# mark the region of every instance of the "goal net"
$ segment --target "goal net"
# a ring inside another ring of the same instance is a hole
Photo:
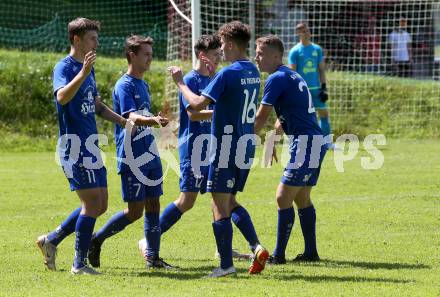
[[[0,47],[11,48],[17,48],[23,50],[30,50],[64,52],[70,48],[67,42],[67,25],[69,21],[81,16],[100,21],[101,25],[99,53],[112,56],[122,56],[125,39],[129,34],[141,34],[151,36],[155,43],[155,57],[166,59],[167,33],[167,1],[105,0],[68,0],[64,1],[52,0],[39,1],[35,0],[5,0],[0,2]]]
[[[269,33],[276,34],[283,40],[285,47],[285,63],[289,51],[299,40],[295,33],[295,26],[301,22],[307,23],[311,29],[313,42],[319,44],[323,49],[326,57],[328,86],[330,95],[329,106],[330,118],[335,134],[351,133],[363,136],[374,133],[381,133],[391,137],[440,137],[440,2],[436,0],[417,0],[397,1],[393,0],[373,1],[326,1],[276,0],[268,1],[220,0],[193,0],[199,7],[192,16],[191,0],[175,0],[169,2],[167,60],[178,61],[188,71],[191,65],[191,51],[192,25],[183,17],[185,16],[200,28],[196,33],[200,34],[216,32],[219,27],[226,22],[237,20],[250,24],[254,39]],[[170,85],[168,89],[172,109],[177,112],[178,106],[174,87]],[[253,42],[248,53],[253,57]]]

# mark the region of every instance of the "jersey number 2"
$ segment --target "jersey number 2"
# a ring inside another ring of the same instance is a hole
[[[311,94],[308,88],[305,90],[307,90],[309,101],[308,113],[313,113],[315,112],[315,108],[314,108]],[[304,87],[306,87],[306,84],[302,81],[300,81],[298,85],[299,88],[301,92],[304,92]]]

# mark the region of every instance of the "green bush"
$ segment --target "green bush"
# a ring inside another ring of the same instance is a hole
[[[55,137],[57,133],[57,119],[55,105],[52,90],[52,71],[55,64],[66,54],[58,54],[34,52],[25,52],[0,50],[0,105],[0,126],[1,130],[14,133],[21,133],[33,137]],[[108,106],[112,107],[112,90],[115,83],[127,69],[127,61],[122,58],[114,58],[98,57],[95,67],[96,78],[100,94],[103,100]],[[149,84],[152,94],[152,112],[156,113],[161,110],[165,93],[165,61],[153,61],[151,71],[146,73],[145,78]],[[99,131],[111,136],[113,132],[111,123],[98,119]]]
[[[332,72],[328,74],[330,98],[329,103],[334,134],[354,133],[360,137],[373,133],[383,133],[388,137],[415,138],[440,137],[440,82],[426,81],[341,72]],[[52,68],[65,54],[0,50],[0,134],[10,133],[45,139],[56,139],[58,131],[52,91]],[[112,106],[111,92],[116,81],[127,69],[126,59],[120,58],[108,58],[99,56],[95,66],[97,83],[102,99],[107,105]],[[152,68],[145,76],[152,93],[152,112],[156,113],[164,107],[166,66],[177,62],[153,61]],[[112,125],[98,118],[99,131],[108,135],[111,140],[113,133]],[[189,64],[184,64],[185,71],[189,69]]]
[[[440,83],[432,80],[418,80],[340,72],[334,72],[329,75],[331,118],[335,123],[335,135],[350,133],[362,136],[374,133],[382,133],[388,137],[415,138],[440,137]]]

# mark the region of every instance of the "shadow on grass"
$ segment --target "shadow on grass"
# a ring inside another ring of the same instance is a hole
[[[186,280],[201,279],[205,277],[211,272],[215,265],[201,265],[199,266],[181,267],[177,270],[160,270],[146,271],[142,268],[112,267],[108,269],[107,273],[115,275],[133,277],[142,277],[165,278],[184,281]],[[353,276],[317,275],[302,275],[292,271],[270,273],[271,267],[269,265],[260,277],[270,279],[284,280],[287,281],[301,280],[309,282],[371,282],[394,283],[412,283],[416,280],[410,280],[389,278]],[[392,263],[332,260],[324,259],[319,262],[312,262],[312,263],[288,261],[286,268],[294,268],[300,266],[315,266],[316,268],[325,267],[349,267],[371,269],[428,269],[431,267],[423,264]],[[245,279],[252,277],[247,272],[246,268],[237,268],[238,278]],[[195,262],[207,262],[204,260],[195,260]]]
[[[430,269],[431,267],[427,265],[419,263],[418,264],[400,263],[373,262],[357,261],[339,260],[335,260],[323,259],[319,262],[314,262],[310,263],[304,262],[295,262],[292,260],[288,261],[289,263],[301,265],[313,266],[332,267],[339,267],[341,266],[352,267],[370,269],[386,269],[390,270],[407,269]]]
[[[376,278],[353,276],[341,276],[317,275],[309,276],[305,275],[289,274],[277,274],[275,275],[271,275],[271,278],[275,279],[288,281],[301,280],[308,282],[371,282],[394,283],[412,283],[416,281],[414,280],[391,279],[389,278]]]
[[[107,273],[111,272],[110,273],[114,275],[128,276],[131,277],[149,277],[166,278],[178,280],[182,280],[201,279],[207,276],[211,272],[214,267],[213,265],[204,265],[206,266],[190,267],[181,267],[177,270],[158,270],[147,271],[135,268],[130,269],[119,267],[113,267],[109,269]],[[247,269],[240,268],[236,268],[238,275],[242,274],[247,273]]]

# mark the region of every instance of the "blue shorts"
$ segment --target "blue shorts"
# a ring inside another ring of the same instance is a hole
[[[318,89],[309,90],[312,96],[312,98],[313,104],[316,109],[328,109],[328,108],[327,104],[321,101],[319,97],[320,89],[319,87]]]
[[[289,168],[289,166],[284,169],[283,175],[281,179],[281,183],[290,186],[295,186],[299,187],[308,186],[316,186],[319,176],[322,162],[324,158],[327,148],[322,148],[320,153],[317,167],[311,168],[310,163],[310,155],[306,156],[302,165],[298,166],[300,164],[295,164],[296,154],[292,153],[289,163],[297,165],[297,168]]]
[[[104,165],[99,169],[86,169],[82,163],[79,163],[72,165],[72,172],[67,172],[65,167],[62,168],[69,182],[71,191],[96,188],[103,187],[107,187],[107,171]]]
[[[142,201],[148,198],[157,197],[163,195],[163,180],[156,185],[146,185],[142,182],[130,171],[125,171],[120,173],[121,178],[121,182],[122,196],[124,202]],[[151,169],[142,171],[142,174],[147,178],[154,181],[157,180],[162,179],[163,175],[162,171],[162,167],[158,167]]]
[[[199,192],[203,195],[207,189],[207,183],[209,166],[205,166],[201,167],[200,171],[200,175],[195,175],[193,169],[190,164],[186,165],[180,165],[180,172],[181,176],[179,180],[180,190],[182,192]]]
[[[228,168],[220,168],[210,165],[209,168],[207,187],[207,192],[231,193],[235,195],[238,191],[242,192],[244,188],[250,169],[241,169],[234,165]]]

